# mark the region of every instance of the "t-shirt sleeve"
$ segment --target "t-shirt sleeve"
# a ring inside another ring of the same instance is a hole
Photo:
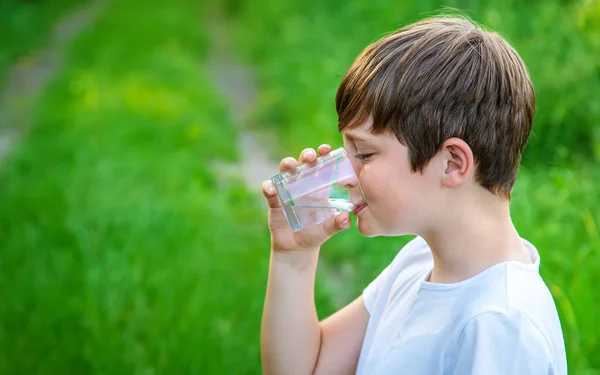
[[[542,334],[526,315],[517,311],[501,312],[492,311],[481,314],[471,319],[466,325],[458,341],[451,361],[452,365],[449,373],[456,375],[478,374],[493,375],[543,375],[556,374],[552,362],[547,342]]]
[[[375,305],[377,298],[390,272],[393,263],[391,263],[363,290],[363,298],[365,306],[371,316]]]

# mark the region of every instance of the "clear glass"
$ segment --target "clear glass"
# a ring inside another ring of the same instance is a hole
[[[312,225],[319,224],[343,211],[351,212],[355,206],[364,202],[364,197],[351,161],[343,148],[338,148],[325,156],[317,158],[315,162],[299,165],[295,171],[288,171],[272,176],[272,182],[276,189],[279,201],[291,229],[295,232]]]

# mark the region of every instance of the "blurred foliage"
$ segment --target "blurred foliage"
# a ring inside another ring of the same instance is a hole
[[[597,324],[600,302],[600,295],[594,286],[597,273],[600,269],[600,188],[598,184],[600,180],[600,170],[592,165],[584,164],[570,169],[560,168],[543,169],[539,168],[525,168],[520,172],[511,206],[511,216],[521,235],[537,246],[541,255],[541,273],[554,296],[561,319],[571,374],[587,374],[600,372],[600,359],[597,355],[600,349],[600,329]]]
[[[23,58],[35,48],[48,41],[50,36],[49,31],[58,17],[74,7],[78,3],[82,0],[52,0],[36,1],[0,0],[0,85],[4,81],[6,70],[16,59]]]
[[[200,6],[193,0],[177,2],[177,6],[158,1],[112,1],[95,25],[78,37],[67,53],[63,69],[39,98],[28,132],[8,159],[3,159],[0,180],[0,295],[0,374],[37,374],[260,373],[258,339],[268,259],[268,233],[262,219],[256,220],[260,213],[258,202],[237,180],[215,175],[210,160],[235,161],[238,156],[230,141],[237,135],[221,102],[200,65],[208,47]]]
[[[158,1],[127,0],[110,2],[98,21],[77,37],[67,52],[62,70],[41,94],[24,137],[0,166],[0,295],[0,374],[108,373],[113,374],[180,373],[224,374],[260,374],[259,333],[269,255],[269,238],[263,204],[234,176],[219,173],[216,162],[235,162],[239,156],[232,140],[238,137],[226,109],[201,64],[210,50],[201,5],[193,0],[182,0],[168,4]],[[316,293],[317,303],[330,311],[329,293],[318,285]]]
[[[260,82],[265,89],[261,97],[262,108],[257,111],[257,123],[268,124],[282,135],[286,149],[294,148],[297,139],[303,146],[311,139],[306,123],[312,124],[310,130],[317,130],[327,142],[336,138],[335,92],[342,76],[362,49],[382,36],[404,25],[434,14],[458,12],[443,7],[459,8],[461,13],[500,33],[518,50],[530,70],[537,94],[538,113],[525,158],[525,163],[566,164],[582,157],[600,160],[600,39],[600,1],[512,1],[496,2],[480,0],[426,1],[402,1],[378,0],[349,2],[340,0],[271,0],[258,5],[253,1],[227,0],[224,7],[233,20],[235,38],[241,51],[248,60],[260,67]]]

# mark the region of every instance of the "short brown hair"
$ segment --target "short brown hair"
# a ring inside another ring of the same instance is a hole
[[[370,45],[358,56],[342,80],[335,97],[339,130],[358,126],[371,115],[373,119],[372,132],[376,134],[391,130],[400,142],[408,147],[412,171],[422,171],[448,138],[457,137],[465,141],[473,151],[477,167],[475,173],[476,180],[485,188],[508,199],[515,182],[521,157],[531,130],[535,112],[535,94],[527,69],[516,51],[501,37],[464,18],[441,16],[426,19],[400,29]]]

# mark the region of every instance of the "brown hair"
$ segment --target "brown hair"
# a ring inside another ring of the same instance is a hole
[[[359,126],[371,115],[373,119],[371,133],[393,132],[401,143],[408,146],[412,171],[422,171],[448,138],[457,137],[465,141],[473,151],[477,167],[475,173],[476,180],[485,188],[508,199],[515,182],[521,156],[530,133],[535,112],[535,93],[525,65],[515,50],[501,37],[466,19],[455,17],[434,17],[406,26],[370,45],[358,56],[344,77],[337,91],[336,102],[339,130]]]

